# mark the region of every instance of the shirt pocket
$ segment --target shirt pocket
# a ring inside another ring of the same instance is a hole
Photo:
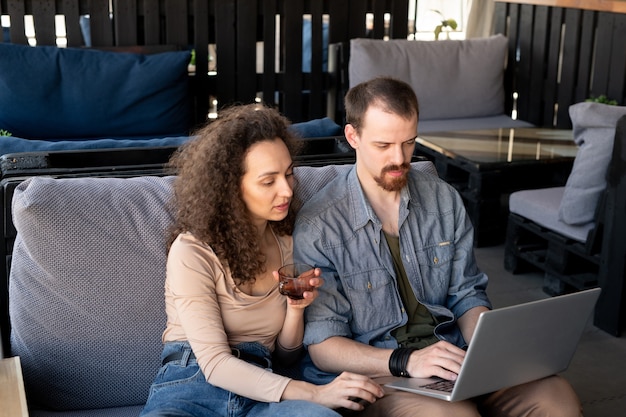
[[[424,277],[424,281],[432,285],[437,285],[439,289],[443,288],[447,289],[452,272],[453,263],[455,252],[455,243],[447,241],[423,249],[415,253],[422,277]]]
[[[362,334],[388,326],[398,320],[401,314],[394,291],[393,278],[383,267],[366,270],[361,270],[344,276],[343,283],[345,287],[345,293],[351,304],[352,324],[352,329],[354,333]]]

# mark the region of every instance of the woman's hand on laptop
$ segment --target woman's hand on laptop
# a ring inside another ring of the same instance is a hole
[[[422,349],[416,350],[412,352],[407,366],[407,370],[410,376],[416,378],[427,378],[435,376],[448,380],[456,380],[457,376],[460,371],[466,352],[462,349],[448,342],[441,341]]]

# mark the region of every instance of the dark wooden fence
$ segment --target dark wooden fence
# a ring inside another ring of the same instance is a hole
[[[65,16],[67,47],[84,47],[85,41],[79,22],[81,16],[89,15],[91,46],[95,48],[165,45],[196,50],[196,71],[192,78],[196,123],[204,122],[214,99],[222,106],[234,103],[249,103],[258,98],[276,106],[294,122],[333,115],[333,103],[328,101],[328,91],[334,88],[333,75],[327,71],[326,55],[329,43],[345,42],[354,37],[402,38],[407,36],[408,0],[311,0],[307,1],[287,0],[112,0],[110,9],[108,0],[0,0],[0,14],[10,16],[10,42],[28,45],[23,16],[33,15],[37,45],[56,45],[55,15]],[[303,68],[303,28],[308,42],[306,72]],[[366,23],[368,13],[373,22],[370,28]],[[211,66],[212,72],[200,70]],[[386,25],[384,15],[391,16]],[[219,53],[209,55],[209,49]]]
[[[196,73],[191,77],[196,123],[203,123],[215,99],[219,107],[233,103],[248,103],[258,99],[276,106],[295,123],[329,115],[340,123],[341,112],[331,93],[339,92],[339,107],[342,92],[339,73],[334,67],[341,68],[341,63],[332,62],[338,56],[328,53],[328,44],[347,44],[351,38],[406,38],[408,33],[408,0],[112,0],[109,8],[109,0],[0,0],[0,14],[10,16],[10,42],[27,45],[24,16],[33,15],[37,45],[56,45],[55,16],[64,16],[68,47],[83,47],[85,43],[79,22],[81,16],[89,15],[91,47],[99,48],[165,45],[171,47],[196,49]],[[496,6],[496,31],[510,38],[508,66],[506,76],[507,108],[510,112],[514,107],[513,93],[517,93],[516,107],[519,118],[541,126],[570,127],[568,106],[592,96],[606,95],[624,105],[626,100],[626,14],[497,1]]]
[[[604,95],[622,105],[626,105],[626,14],[568,8],[496,2],[496,32],[505,34],[509,39],[509,56],[505,83],[509,92],[517,92],[517,117],[539,126],[566,128],[571,127],[568,109],[570,105],[590,98]],[[513,96],[507,94],[507,109],[513,109]]]

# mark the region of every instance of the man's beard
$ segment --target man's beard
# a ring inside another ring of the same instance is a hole
[[[381,171],[380,176],[374,178],[377,184],[386,191],[399,191],[407,184],[408,180],[408,172],[410,168],[410,163],[404,163],[400,165],[392,165],[384,167]],[[399,177],[394,177],[386,178],[385,174],[390,171],[398,171],[403,170],[403,174]]]

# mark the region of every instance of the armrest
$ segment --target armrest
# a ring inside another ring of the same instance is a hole
[[[20,357],[10,357],[12,358],[0,359],[0,404],[2,404],[3,410],[7,415],[18,417],[28,417],[28,413],[21,368]]]

